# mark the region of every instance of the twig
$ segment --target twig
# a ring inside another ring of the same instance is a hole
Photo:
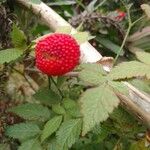
[[[135,104],[131,99],[124,95],[120,93],[116,93],[116,95],[120,98],[121,102],[120,100],[121,103],[124,107],[125,108],[129,110],[128,112],[134,114],[136,117],[137,115],[137,118],[141,121],[147,126],[148,126],[149,129],[150,127],[150,116],[147,112],[146,114],[145,111],[141,109],[136,105]]]
[[[128,37],[133,26],[138,22],[146,16],[144,16],[140,17],[140,18],[133,22],[132,23],[130,12],[130,8],[133,6],[131,5],[132,6],[128,7],[125,6],[127,10],[128,20],[128,28],[123,41],[119,50],[114,60],[114,64],[115,64],[123,49],[123,47],[124,47]],[[123,4],[125,5],[124,2]]]
[[[126,84],[128,88],[129,86],[130,90],[131,88],[133,92],[144,100],[145,102],[150,103],[150,97],[148,96],[147,96],[141,92],[136,88],[127,82],[124,82],[125,86]]]

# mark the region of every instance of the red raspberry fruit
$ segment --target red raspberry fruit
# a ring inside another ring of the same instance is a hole
[[[44,73],[50,76],[59,76],[71,71],[72,70],[79,64],[80,53],[80,49],[79,46],[76,41],[73,37],[67,34],[54,33],[43,39],[38,42],[35,49],[36,49],[36,53],[35,51],[36,57],[36,67]]]

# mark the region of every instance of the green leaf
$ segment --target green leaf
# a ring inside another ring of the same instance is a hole
[[[81,116],[80,112],[79,107],[75,101],[70,99],[64,99],[63,101],[63,105],[67,113],[73,117],[81,117]]]
[[[52,110],[57,114],[63,115],[67,113],[66,112],[64,108],[59,104],[54,104],[56,105],[52,105]]]
[[[80,67],[85,70],[93,72],[96,72],[103,75],[106,75],[106,73],[101,64],[93,63],[84,63],[86,64],[81,64]]]
[[[22,143],[21,146],[19,146],[18,150],[43,150],[41,146],[39,141],[36,139],[32,139],[28,140]]]
[[[21,140],[26,140],[26,139],[34,137],[40,133],[40,129],[39,128],[36,124],[30,123],[19,123],[21,124],[16,124],[12,126],[7,127],[6,130],[5,134],[10,137]]]
[[[137,61],[131,61],[129,62],[125,62],[121,63],[115,67],[113,68],[108,76],[109,77],[114,80],[130,78],[137,77],[145,77],[149,79],[150,79],[150,68],[149,66],[144,64]]]
[[[115,90],[116,90],[121,93],[126,95],[130,94],[129,93],[127,86],[121,82],[113,81],[109,81],[109,85],[113,87],[114,89]]]
[[[79,44],[81,44],[87,42],[89,38],[89,34],[86,32],[79,32],[77,33],[72,35],[76,40],[78,43]]]
[[[102,76],[101,74],[97,72],[93,72],[89,70],[84,70],[79,73],[79,78],[85,82],[90,85],[93,84],[91,85],[96,85],[101,84],[106,81],[106,77]]]
[[[121,46],[119,46],[108,39],[99,37],[98,37],[95,39],[105,47],[110,50],[116,54],[118,54],[120,47]],[[120,54],[120,56],[123,56],[124,55],[124,51],[123,50]]]
[[[23,49],[27,47],[27,43],[26,45],[27,40],[25,34],[24,35],[23,31],[21,31],[14,23],[13,25],[13,29],[11,33],[12,42],[15,47],[18,48]]]
[[[61,99],[60,96],[50,89],[47,88],[49,87],[44,87],[46,88],[42,88],[35,93],[33,97],[38,101],[39,101],[43,104],[50,106],[52,106],[52,104],[56,104],[60,102]]]
[[[57,116],[53,118],[47,122],[44,126],[44,128],[42,132],[41,139],[42,142],[47,138],[53,134],[59,127],[62,121],[62,116]]]
[[[107,74],[106,73],[103,68],[100,64],[93,63],[93,64],[88,63],[86,64],[82,64],[81,67],[82,68],[84,69],[79,73],[79,78],[88,84],[97,85],[102,83],[106,81],[106,79],[103,75]]]
[[[79,136],[81,129],[81,120],[79,119],[71,119],[73,120],[68,120],[63,123],[60,127],[57,133],[56,132],[57,142],[58,143],[61,145],[62,149],[64,148],[68,148],[68,147],[70,148],[76,141],[79,137]]]
[[[148,65],[150,65],[150,53],[144,52],[136,52],[136,55],[139,60],[144,63]]]
[[[60,33],[69,34],[71,33],[72,27],[70,26],[62,26],[58,27],[58,29],[56,31],[56,33]]]
[[[58,144],[57,141],[55,138],[51,140],[47,147],[47,150],[63,150],[68,150],[68,148],[64,148],[62,149],[62,148],[59,142]]]
[[[1,50],[0,53],[0,64],[2,64],[6,62],[9,63],[11,61],[15,60],[20,57],[23,53],[21,50],[13,48],[9,48],[11,49]]]
[[[81,112],[83,116],[83,124],[82,135],[84,135],[89,131],[96,125],[97,125],[101,122],[106,120],[109,116],[109,115],[114,109],[114,108],[118,106],[119,102],[118,98],[117,97],[109,87],[109,86],[104,84],[98,87],[90,89],[83,93],[83,94],[80,99],[81,111]]]
[[[45,121],[50,117],[50,113],[48,108],[38,104],[34,104],[28,103],[27,104],[23,104],[12,108],[7,111],[12,112],[23,118],[27,120],[40,121]]]

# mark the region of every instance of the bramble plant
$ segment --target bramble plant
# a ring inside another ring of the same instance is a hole
[[[16,106],[11,107],[6,111],[21,118],[22,120],[18,123],[11,125],[6,125],[5,129],[6,143],[11,139],[15,144],[15,148],[19,150],[103,150],[149,150],[148,138],[144,136],[147,129],[148,128],[138,121],[120,105],[120,101],[118,93],[125,96],[129,96],[129,90],[123,81],[135,81],[139,78],[142,83],[145,79],[148,83],[150,79],[150,53],[143,51],[134,51],[134,59],[135,60],[117,63],[118,58],[122,53],[126,43],[132,39],[127,40],[131,29],[138,21],[131,23],[129,19],[129,27],[120,48],[118,49],[116,58],[114,61],[114,65],[110,72],[106,71],[101,63],[80,63],[80,59],[82,59],[82,55],[80,51],[80,45],[94,38],[86,32],[79,32],[72,34],[71,27],[65,26],[58,28],[55,33],[50,33],[48,36],[29,42],[29,38],[24,31],[19,28],[14,22],[13,24],[11,34],[10,33],[13,48],[6,49],[0,51],[0,64],[7,69],[10,74],[14,72],[22,75],[34,91],[34,93],[31,98],[24,101]],[[34,60],[33,71],[40,76],[45,77],[38,89],[34,89],[29,79],[24,74],[26,68],[24,60],[30,61],[30,57]],[[24,71],[20,71],[17,67],[18,64],[24,66]],[[134,45],[134,40],[128,45],[130,50]],[[119,10],[121,17],[125,18],[125,13]],[[0,148],[6,149],[6,144],[0,144]],[[38,4],[42,2],[33,0],[30,2]],[[97,1],[93,2],[89,8],[93,8]],[[105,47],[107,47],[105,40],[106,36],[102,41]],[[148,87],[146,92],[149,91],[149,85],[144,84],[144,87]],[[66,1],[65,5],[70,5],[71,1]],[[117,45],[112,44],[115,48],[111,48],[116,50]],[[127,10],[128,16],[130,9],[128,6]],[[77,4],[82,6],[82,2]]]

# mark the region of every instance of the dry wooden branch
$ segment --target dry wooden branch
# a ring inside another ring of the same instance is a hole
[[[125,83],[129,89],[130,94],[129,97],[127,97],[119,93],[118,94],[119,97],[123,106],[130,110],[130,112],[136,115],[138,119],[139,119],[144,123],[150,127],[150,105],[149,100],[150,100],[149,96],[144,94],[137,89],[133,86],[126,82]],[[22,6],[32,10],[34,14],[38,15],[43,22],[50,28],[55,31],[58,27],[63,26],[72,26],[67,22],[53,10],[45,4],[42,2],[39,4],[33,4],[26,0],[16,0],[16,2],[21,4]],[[96,62],[100,60],[101,60],[102,56],[101,55],[90,43],[87,42],[81,45],[81,51],[82,55],[81,60],[83,62]],[[76,32],[77,31],[73,28],[72,27],[72,32]]]

